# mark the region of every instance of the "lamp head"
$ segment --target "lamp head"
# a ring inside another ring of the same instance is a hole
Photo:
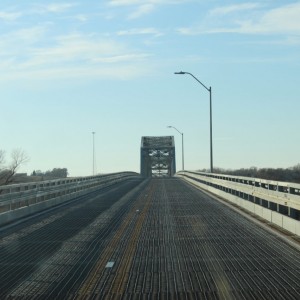
[[[179,75],[186,74],[186,72],[181,71],[179,72],[175,72],[173,73],[178,75],[179,73]]]

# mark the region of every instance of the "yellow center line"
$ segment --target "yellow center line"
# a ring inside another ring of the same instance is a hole
[[[121,262],[120,266],[118,266],[118,270],[122,270],[121,273],[117,272],[114,282],[120,282],[120,277],[123,276],[121,282],[125,281],[123,277],[124,270],[129,270],[132,259],[130,256],[135,248],[141,228],[143,222],[147,211],[150,204],[152,185],[149,185],[146,190],[146,198],[144,194],[139,196],[134,205],[112,238],[107,246],[101,254],[96,264],[90,272],[88,276],[82,284],[77,294],[77,298],[84,298],[85,295],[89,295],[93,292],[96,287],[98,282],[105,270],[105,267],[110,258],[112,257],[116,250],[119,244],[121,238],[129,227],[133,219],[136,215],[139,209],[139,215],[132,235],[130,239],[126,241],[127,245],[124,253],[124,257],[127,257],[127,260]],[[121,283],[120,283],[118,290],[122,290],[123,288],[120,289]],[[142,210],[141,207],[144,205],[145,206]]]

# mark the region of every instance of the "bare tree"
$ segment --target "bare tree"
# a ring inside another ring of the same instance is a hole
[[[12,179],[21,165],[29,161],[29,158],[23,149],[16,149],[12,151],[11,156],[11,160],[10,164],[6,167],[2,164],[4,164],[4,154],[5,154],[3,150],[0,150],[0,185],[6,185],[12,182]]]
[[[3,164],[4,164],[5,158],[5,154],[4,150],[1,150],[0,148],[0,172],[1,172]]]

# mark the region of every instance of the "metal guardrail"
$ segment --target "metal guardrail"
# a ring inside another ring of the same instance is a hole
[[[184,171],[180,171],[176,175],[201,188],[220,196],[241,207],[273,223],[300,236],[300,184],[287,182],[280,182],[256,178],[235,176],[211,173]]]
[[[116,173],[94,176],[70,178],[28,183],[16,184],[5,186],[0,186],[0,215],[4,213],[10,212],[20,208],[27,207],[56,198],[66,198],[65,200],[72,198],[74,198],[92,191],[131,177],[136,177],[140,175],[133,172],[122,172],[120,173]]]
[[[16,184],[0,186],[0,200],[3,195],[12,193],[25,191],[33,189],[50,187],[68,184],[74,184],[80,182],[80,183],[93,180],[93,181],[98,180],[103,180],[103,178],[127,175],[134,175],[134,176],[138,175],[138,173],[132,172],[120,172],[116,173],[113,173],[101,175],[91,176],[80,177],[60,178],[62,179],[48,180],[42,181]]]

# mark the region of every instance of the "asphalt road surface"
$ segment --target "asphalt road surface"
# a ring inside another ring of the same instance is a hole
[[[223,204],[177,178],[170,179],[130,180],[104,190],[82,197],[76,201],[59,208],[26,220],[20,223],[0,229],[0,299],[238,299],[300,299],[300,252],[277,235],[271,233],[261,226]]]

